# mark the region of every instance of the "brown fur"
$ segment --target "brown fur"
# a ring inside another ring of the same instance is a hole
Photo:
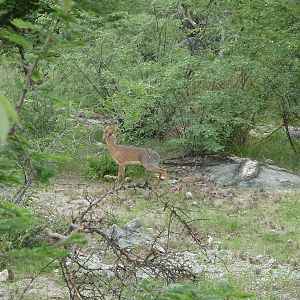
[[[162,175],[167,173],[164,169],[158,167],[159,163],[160,157],[158,153],[151,149],[146,148],[134,147],[116,144],[116,135],[114,131],[108,126],[103,129],[103,137],[108,149],[112,156],[115,162],[119,165],[118,178],[118,182],[123,181],[125,176],[125,171],[126,165],[142,165],[146,169],[159,174],[158,181],[158,186]]]

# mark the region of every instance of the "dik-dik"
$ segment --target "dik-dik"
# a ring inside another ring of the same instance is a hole
[[[116,133],[108,126],[103,129],[103,137],[108,149],[112,156],[115,162],[119,165],[118,178],[119,183],[123,181],[125,176],[125,171],[126,165],[142,165],[146,169],[158,174],[159,174],[158,180],[157,184],[159,185],[161,179],[163,174],[166,175],[166,171],[163,169],[158,167],[160,159],[160,157],[158,153],[152,149],[119,145],[116,142]]]

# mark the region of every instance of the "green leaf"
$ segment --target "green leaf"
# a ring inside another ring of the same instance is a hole
[[[50,162],[48,161],[57,162],[65,162],[70,160],[71,158],[61,155],[51,153],[41,152],[33,150],[30,151],[30,157],[35,160],[41,162]]]
[[[6,110],[2,104],[1,102],[0,105],[0,141],[2,141],[2,143],[5,139],[9,130],[9,121],[8,114]]]
[[[71,10],[72,6],[73,5],[72,0],[63,0],[62,7],[62,8],[64,12],[69,12],[67,11]]]
[[[39,72],[35,71],[32,73],[32,80],[35,81],[41,80],[41,76]]]
[[[0,94],[0,141],[4,141],[9,130],[10,125],[9,120],[9,116],[12,120],[12,121],[16,123],[19,122],[18,116],[16,111],[12,104],[9,101],[3,94]]]
[[[19,230],[24,231],[31,225],[37,221],[34,218],[27,209],[22,208],[15,204],[7,201],[1,201],[0,204],[0,233],[2,232],[6,232],[9,230]]]
[[[49,153],[47,153],[47,157],[50,158],[48,159],[54,162],[66,162],[72,160],[70,159],[72,158],[61,155]]]
[[[85,46],[85,43],[81,41],[61,41],[54,44],[53,44],[51,48],[52,50],[67,49],[73,49],[77,47],[81,47]]]
[[[2,104],[2,105],[7,112],[8,114],[15,123],[19,122],[19,119],[16,111],[12,104],[9,101],[3,94],[0,94],[0,104]]]
[[[39,29],[42,28],[38,25],[30,23],[32,22],[25,21],[21,19],[18,18],[11,21],[11,23],[15,26],[22,29]]]
[[[5,29],[2,33],[2,36],[10,41],[22,46],[22,47],[27,48],[32,48],[32,46],[31,42],[27,40],[23,37],[12,31],[6,30]]]
[[[60,258],[64,257],[68,255],[68,251],[63,249],[59,249],[47,246],[41,246],[43,247],[29,248],[24,248],[19,250],[15,250],[10,252],[11,255],[17,257],[21,257],[27,260],[33,260],[47,258]]]
[[[84,234],[76,232],[76,233],[71,234],[67,239],[63,240],[62,240],[57,244],[59,245],[63,245],[78,244],[83,245],[87,243],[87,241]]]

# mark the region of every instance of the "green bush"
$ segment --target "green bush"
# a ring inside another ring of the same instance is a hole
[[[142,166],[137,165],[135,166],[128,166],[126,169],[126,175],[130,177],[137,177],[144,176],[146,172],[145,168]]]
[[[88,178],[94,178],[99,179],[103,177],[105,175],[115,175],[115,177],[118,173],[118,166],[114,161],[112,158],[111,154],[108,152],[104,152],[99,159],[94,158],[90,157],[86,159],[86,174]],[[133,177],[139,176],[143,176],[145,175],[145,171],[144,167],[140,166],[127,166],[126,169],[126,176]]]
[[[45,216],[39,216],[31,212],[29,208],[24,208],[16,204],[6,201],[0,201],[0,269],[13,266],[21,271],[28,272],[34,272],[34,266],[39,268],[49,262],[48,258],[60,258],[64,257],[68,254],[68,250],[60,247],[63,243],[64,245],[71,244],[85,243],[85,239],[82,235],[74,234],[64,241],[59,243],[54,246],[46,245],[44,236],[42,232],[44,228],[49,227],[54,231],[61,232],[67,227],[67,224],[63,218],[56,218],[55,221],[45,218]]]
[[[118,167],[116,163],[113,160],[109,152],[105,152],[103,153],[102,153],[100,158],[98,159],[91,157],[87,158],[86,161],[86,173],[87,177],[92,178],[100,179],[101,178],[105,175],[116,175],[118,171]]]

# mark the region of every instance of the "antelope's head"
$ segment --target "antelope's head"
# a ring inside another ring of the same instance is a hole
[[[114,141],[116,138],[116,133],[109,127],[111,126],[105,126],[107,127],[103,128],[103,140],[107,143],[109,141]]]

